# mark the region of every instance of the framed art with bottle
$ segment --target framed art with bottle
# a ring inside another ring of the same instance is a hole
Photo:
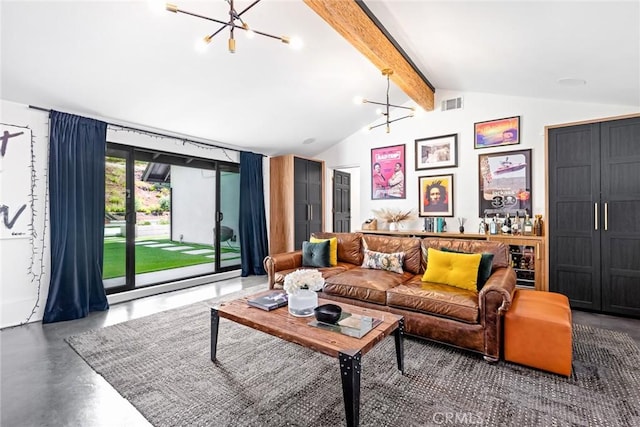
[[[479,217],[493,217],[497,215],[503,217],[510,215],[523,217],[527,214],[532,215],[531,157],[532,149],[484,154],[479,155]]]

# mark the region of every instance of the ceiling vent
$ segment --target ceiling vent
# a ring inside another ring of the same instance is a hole
[[[443,100],[441,104],[441,109],[442,111],[446,111],[458,109],[462,109],[463,105],[463,101],[462,97],[456,97],[458,98],[446,99],[448,100]]]

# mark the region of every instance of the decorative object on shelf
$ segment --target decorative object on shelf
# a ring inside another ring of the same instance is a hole
[[[532,235],[533,233],[533,225],[529,216],[527,212],[525,219],[523,227],[523,235]]]
[[[466,220],[466,219],[462,217],[458,217],[457,219],[458,221],[459,227],[459,231],[462,235],[465,231],[464,224]]]
[[[520,144],[520,116],[506,118],[474,123],[474,140],[475,142],[474,149],[509,145]]]
[[[368,131],[378,127],[386,125],[386,133],[390,133],[390,123],[414,116],[417,108],[415,107],[409,107],[398,105],[390,104],[389,99],[390,77],[393,73],[393,70],[386,68],[382,70],[382,75],[387,77],[387,82],[386,101],[385,103],[373,101],[360,97],[353,98],[356,104],[364,104],[368,103],[378,105],[385,107],[385,110],[379,110],[379,114],[382,114],[385,118],[385,122],[368,127]],[[411,112],[404,116],[394,119],[390,119],[390,107],[408,110]]]
[[[373,210],[373,211],[376,216],[389,224],[389,231],[398,231],[402,222],[415,219],[414,213],[412,209],[406,210],[395,209],[385,208],[381,208],[383,209]]]
[[[446,135],[415,140],[415,170],[423,170],[450,167],[457,167],[457,134]]]
[[[483,154],[479,155],[479,216],[511,215],[524,214],[531,211],[532,203],[531,166],[531,149],[517,151]]]
[[[542,236],[543,234],[543,224],[542,215],[540,214],[536,214],[533,228],[535,236]]]
[[[371,173],[372,179],[371,196],[372,200],[387,199],[402,199],[406,198],[405,186],[405,144],[393,146],[376,148],[371,149]]]
[[[318,321],[331,324],[335,324],[339,320],[342,313],[342,308],[335,304],[324,304],[315,308],[314,311],[315,317]]]
[[[206,44],[210,43],[212,38],[226,28],[229,27],[230,31],[228,42],[228,49],[230,53],[235,53],[236,48],[235,31],[237,29],[245,32],[249,38],[256,34],[278,40],[289,45],[293,48],[297,48],[301,47],[302,42],[298,39],[285,36],[276,36],[250,28],[248,24],[243,20],[241,16],[250,9],[257,4],[260,0],[256,0],[247,7],[238,13],[235,8],[234,4],[234,0],[226,0],[229,5],[229,21],[224,21],[208,17],[194,13],[179,9],[175,4],[166,3],[166,10],[175,13],[182,13],[217,23],[223,25],[210,35],[204,37],[203,40]]]
[[[453,174],[430,176],[419,177],[419,217],[453,217]]]
[[[377,230],[377,219],[373,218],[372,218],[365,220],[365,221],[362,225],[362,230]]]

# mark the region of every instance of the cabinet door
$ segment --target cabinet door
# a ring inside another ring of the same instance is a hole
[[[322,231],[322,163],[300,158],[294,158],[294,249],[301,249],[303,241],[308,240],[311,233]]]
[[[600,227],[598,223],[602,208],[599,198],[600,176],[599,123],[550,130],[548,139],[549,207],[548,227],[549,233],[549,290],[567,295],[571,302],[572,307],[596,310],[601,310],[600,273]]]
[[[602,283],[602,310],[613,313],[640,316],[640,119],[627,119],[601,123],[601,174],[602,178],[601,207]]]

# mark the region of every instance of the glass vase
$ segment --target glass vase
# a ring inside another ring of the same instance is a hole
[[[300,289],[288,295],[288,310],[291,315],[298,317],[306,317],[314,315],[314,310],[318,305],[317,292],[306,289]]]

